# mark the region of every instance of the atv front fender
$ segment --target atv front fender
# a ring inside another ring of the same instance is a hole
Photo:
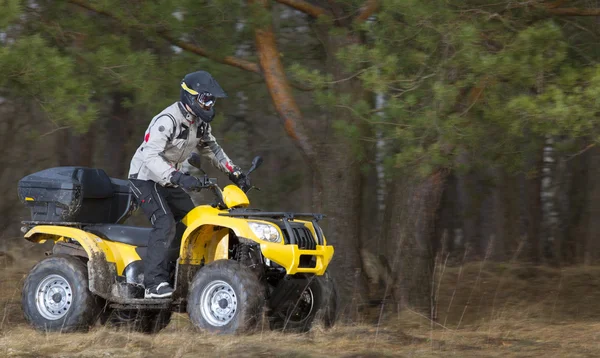
[[[216,260],[223,259],[228,259],[229,229],[238,237],[247,238],[257,243],[261,241],[254,234],[248,225],[247,220],[219,215],[220,211],[209,206],[198,206],[187,214],[181,222],[187,227],[182,237],[180,252],[181,264],[203,265]]]

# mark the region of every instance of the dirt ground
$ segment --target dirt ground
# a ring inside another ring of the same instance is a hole
[[[266,330],[253,335],[239,336],[216,336],[199,332],[192,329],[186,316],[178,313],[169,326],[159,334],[147,335],[97,326],[88,333],[68,334],[37,332],[26,326],[20,306],[20,289],[27,272],[43,255],[41,249],[25,244],[0,256],[0,356],[15,357],[194,357],[217,356],[256,357],[264,356],[307,357],[448,357],[595,357],[600,355],[600,267],[574,267],[561,270],[512,264],[474,263],[456,267],[446,267],[439,279],[437,298],[438,319],[433,322],[412,311],[395,313],[384,308],[382,315],[377,308],[361,323],[350,325],[339,325],[329,330],[317,328],[307,334],[300,335],[273,333]]]

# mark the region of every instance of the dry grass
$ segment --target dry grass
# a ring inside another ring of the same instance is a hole
[[[97,327],[87,334],[68,334],[36,332],[25,324],[20,307],[20,287],[27,272],[41,256],[38,249],[29,248],[11,251],[12,257],[0,256],[0,356],[17,357],[133,357],[264,356],[309,357],[333,356],[346,357],[379,357],[383,356],[424,357],[454,356],[461,357],[582,357],[597,356],[600,349],[600,276],[600,267],[575,267],[562,270],[514,265],[472,263],[461,268],[446,268],[442,277],[438,299],[438,318],[435,324],[413,312],[405,311],[400,314],[386,310],[379,327],[368,322],[378,321],[374,316],[365,319],[365,324],[338,326],[331,330],[316,329],[305,335],[278,334],[267,331],[249,336],[216,336],[198,332],[191,328],[186,316],[178,314],[166,330],[156,335],[146,335]],[[29,259],[23,259],[25,251]]]

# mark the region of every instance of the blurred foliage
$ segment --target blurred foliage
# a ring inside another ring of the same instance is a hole
[[[68,125],[80,131],[86,131],[90,123],[110,110],[109,101],[115,93],[125,94],[122,105],[135,111],[145,113],[149,118],[179,98],[179,82],[186,73],[202,69],[211,72],[226,89],[248,75],[241,73],[235,78],[223,75],[232,71],[209,60],[184,51],[165,40],[160,34],[168,33],[194,44],[200,43],[216,56],[230,55],[243,37],[249,36],[243,26],[239,26],[239,1],[204,2],[192,1],[134,2],[126,3],[108,0],[88,2],[97,10],[108,14],[96,13],[67,2],[40,1],[35,3],[8,0],[0,17],[0,31],[6,28],[6,37],[0,48],[0,65],[3,75],[0,81],[0,94],[22,103],[36,102],[54,123]]]
[[[440,166],[456,167],[456,153],[468,153],[474,166],[501,165],[512,171],[524,171],[523,164],[539,147],[536,143],[548,136],[560,138],[558,146],[572,151],[571,143],[596,141],[600,134],[595,123],[600,106],[600,67],[596,64],[600,51],[589,43],[598,43],[598,25],[588,18],[559,18],[529,7],[487,3],[476,0],[454,1],[383,0],[376,18],[347,27],[333,26],[332,17],[322,16],[308,26],[328,28],[332,36],[357,35],[362,39],[334,54],[349,78],[337,81],[323,66],[314,66],[314,59],[319,58],[318,35],[295,31],[298,18],[278,20],[282,41],[288,53],[281,53],[292,77],[313,87],[312,99],[319,108],[348,111],[347,119],[336,119],[332,126],[355,143],[355,151],[363,160],[366,154],[362,147],[374,141],[373,133],[382,132],[390,168],[417,168],[423,175]],[[202,69],[212,72],[225,88],[235,88],[241,83],[256,79],[255,75],[229,68],[174,46],[168,40],[169,36],[203,48],[214,57],[242,54],[247,59],[254,60],[252,28],[272,21],[271,14],[261,7],[236,0],[210,1],[171,0],[158,2],[126,2],[111,0],[88,2],[97,12],[88,10],[68,2],[3,0],[0,28],[6,30],[0,53],[2,95],[21,101],[38,103],[52,121],[68,124],[84,131],[95,118],[105,114],[107,100],[113,93],[125,93],[123,106],[151,115],[177,99],[179,79],[187,72]],[[358,99],[347,91],[336,91],[335,84],[356,78],[371,98]],[[340,11],[350,14],[359,12],[364,1],[338,2]],[[375,95],[384,96],[383,108],[373,108]],[[249,94],[264,102],[264,91]]]
[[[356,28],[367,41],[346,47],[336,54],[351,77],[358,77],[365,90],[385,97],[384,107],[377,110],[364,101],[348,102],[344,94],[335,94],[330,74],[297,64],[292,69],[295,77],[319,89],[315,95],[316,103],[325,107],[336,105],[352,106],[349,112],[355,119],[366,120],[385,134],[383,139],[394,158],[387,163],[396,168],[417,168],[423,175],[440,166],[456,167],[455,154],[462,152],[471,153],[471,166],[501,165],[511,171],[524,171],[524,162],[540,149],[539,145],[529,145],[537,138],[552,136],[568,140],[581,138],[594,142],[598,136],[597,115],[600,110],[597,53],[589,53],[583,62],[580,45],[589,46],[588,41],[597,41],[598,27],[586,19],[571,18],[567,21],[534,11],[526,12],[521,8],[508,9],[502,4],[481,4],[477,1],[449,1],[385,0],[375,21],[365,22]],[[340,125],[336,127],[354,138],[358,138],[355,125]],[[577,40],[570,33],[576,30],[578,35]],[[582,22],[588,33],[581,32]]]
[[[0,68],[2,68],[3,75],[0,80],[0,87],[5,87],[9,89],[9,95],[19,98],[23,101],[36,103],[47,113],[52,121],[64,121],[72,124],[78,128],[85,127],[93,118],[95,111],[95,107],[91,100],[92,87],[89,82],[76,76],[76,64],[72,57],[62,55],[56,48],[50,46],[38,35],[21,37],[13,43],[0,49]]]
[[[372,167],[383,161],[389,172],[427,175],[441,167],[453,169],[452,175],[470,171],[468,176],[454,175],[448,189],[456,191],[443,205],[457,221],[472,215],[495,229],[477,228],[465,233],[463,242],[472,243],[497,230],[496,218],[505,227],[506,242],[524,233],[533,237],[523,223],[530,224],[538,211],[534,194],[547,198],[549,189],[537,188],[527,180],[557,174],[550,186],[563,186],[556,192],[565,228],[585,226],[587,207],[598,201],[592,185],[595,166],[586,164],[594,150],[567,163],[573,154],[582,154],[600,139],[598,123],[600,84],[600,24],[595,17],[555,16],[544,10],[543,1],[420,0],[381,0],[379,10],[365,22],[356,19],[366,0],[309,1],[331,13],[316,19],[272,1],[270,10],[243,0],[167,0],[158,2],[105,0],[0,0],[0,103],[1,127],[6,134],[0,148],[12,154],[3,159],[4,176],[17,176],[52,165],[77,163],[75,159],[63,158],[66,154],[82,154],[90,165],[109,168],[118,157],[124,163],[116,175],[123,175],[151,117],[179,98],[179,82],[187,72],[209,70],[230,96],[217,104],[218,117],[212,124],[219,141],[238,165],[247,168],[254,155],[265,155],[265,175],[256,173],[257,185],[269,190],[268,195],[252,191],[253,205],[269,209],[313,210],[320,200],[336,231],[345,262],[356,261],[351,254],[369,246],[373,236],[392,242],[400,241],[383,220],[383,207],[393,214],[389,222],[404,223],[401,212],[426,212],[404,199],[400,189],[412,190],[403,176],[382,175]],[[214,60],[231,55],[257,64],[254,30],[269,23],[275,31],[279,55],[294,86],[294,99],[303,112],[302,127],[322,159],[321,170],[336,187],[317,192],[319,176],[308,167],[276,118],[276,113],[262,76],[222,64]],[[558,170],[539,160],[545,143],[550,143]],[[565,229],[564,238],[575,238],[581,246],[583,234]],[[0,208],[5,218],[12,214],[12,204],[7,201]],[[365,227],[374,222],[375,232],[358,233],[358,225]],[[568,6],[597,6],[582,0],[572,0]],[[351,247],[357,234],[370,240]],[[15,180],[6,189],[14,196]],[[410,210],[395,210],[409,202]],[[518,220],[508,221],[507,211]],[[500,183],[493,193],[487,188]],[[410,259],[412,250],[401,252]],[[588,235],[596,238],[597,228]],[[50,120],[40,120],[39,112]]]
[[[0,8],[3,10],[0,13],[0,30],[4,29],[10,24],[17,19],[20,14],[21,10],[21,0],[0,0]]]

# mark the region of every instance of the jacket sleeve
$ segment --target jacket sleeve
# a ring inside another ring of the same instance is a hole
[[[229,158],[221,147],[217,142],[215,137],[212,134],[210,125],[208,125],[206,130],[197,148],[202,155],[210,160],[211,164],[226,174],[233,172],[233,164]]]
[[[175,129],[173,120],[167,115],[161,115],[151,124],[145,134],[144,140],[145,144],[142,151],[143,157],[143,162],[147,169],[160,179],[158,184],[164,185],[170,181],[170,175],[177,170],[163,157],[163,153],[172,136]]]

